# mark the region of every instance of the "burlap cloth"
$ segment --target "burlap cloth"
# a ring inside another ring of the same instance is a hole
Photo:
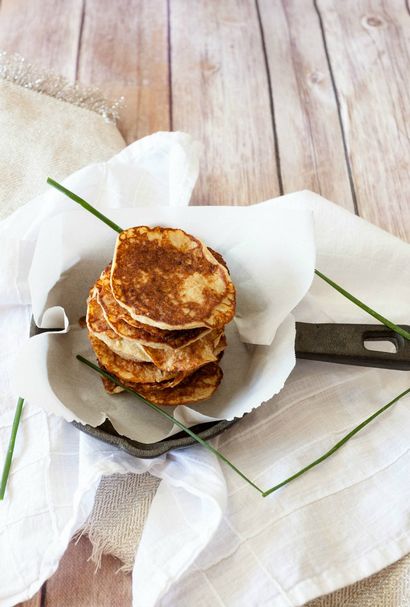
[[[0,190],[0,219],[44,190],[47,176],[61,179],[87,164],[107,159],[124,147],[125,143],[115,124],[119,102],[110,103],[95,89],[70,85],[61,78],[42,71],[28,64],[20,57],[0,53],[0,162],[2,186]],[[103,553],[110,553],[120,559],[119,568],[126,572],[132,569],[134,558],[148,511],[159,481],[149,474],[138,475],[128,474],[105,477],[100,483],[92,513],[83,532],[89,536],[93,546],[92,559],[98,564]],[[369,578],[309,603],[309,607],[410,607],[410,554],[396,563]]]

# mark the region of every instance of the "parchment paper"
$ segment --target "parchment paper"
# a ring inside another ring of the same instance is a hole
[[[166,207],[106,210],[106,214],[122,227],[142,225],[179,227],[195,235],[223,254],[228,264],[238,294],[237,317],[227,328],[228,347],[222,361],[224,380],[214,396],[204,403],[167,409],[188,425],[216,419],[232,419],[252,410],[279,392],[295,364],[294,345],[294,321],[290,313],[307,291],[312,281],[315,257],[311,212],[278,207],[273,200],[248,207]],[[34,319],[39,327],[61,327],[60,333],[47,333],[30,339],[18,358],[14,379],[15,390],[49,411],[62,416],[68,421],[75,420],[97,426],[108,417],[118,432],[141,442],[157,441],[176,431],[169,422],[127,393],[109,397],[104,391],[99,376],[76,360],[77,352],[95,361],[85,330],[79,327],[78,320],[85,313],[88,290],[111,258],[117,234],[86,211],[80,209],[60,214],[44,223],[38,238],[30,274],[30,285]]]

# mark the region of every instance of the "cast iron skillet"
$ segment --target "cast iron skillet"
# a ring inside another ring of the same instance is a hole
[[[410,370],[410,342],[383,325],[333,324],[320,324],[296,323],[296,336],[295,349],[297,358],[344,364],[356,365],[401,370]],[[132,440],[117,433],[110,421],[106,421],[96,428],[76,422],[71,422],[75,427],[97,439],[116,446],[134,456],[141,458],[155,458],[171,450],[197,444],[194,439],[182,432],[160,441],[147,444]],[[229,421],[225,420],[197,425],[191,429],[204,440],[215,437],[234,425],[239,419]],[[368,340],[381,341],[388,341],[394,344],[396,349],[395,353],[375,351],[366,349],[363,343]],[[60,329],[39,329],[32,320],[30,336],[46,332],[59,331]],[[410,332],[410,326],[402,326],[406,331]]]

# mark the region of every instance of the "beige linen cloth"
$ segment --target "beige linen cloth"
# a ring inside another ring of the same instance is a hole
[[[2,186],[0,190],[0,220],[44,190],[47,176],[51,175],[60,180],[87,164],[106,160],[126,145],[115,125],[119,103],[110,104],[97,90],[68,84],[61,78],[44,72],[28,64],[20,57],[0,53],[0,165]],[[149,474],[138,475],[128,474],[105,477],[100,483],[92,513],[83,532],[89,536],[93,546],[92,558],[98,563],[102,553],[109,553],[119,558],[124,571],[132,571],[135,552],[141,536],[146,516],[159,481]],[[375,575],[360,582],[310,602],[308,607],[410,607],[410,554],[403,559]]]

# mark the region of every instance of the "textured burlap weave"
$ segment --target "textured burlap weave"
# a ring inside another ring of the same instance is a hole
[[[98,566],[102,553],[109,553],[117,557],[123,564],[121,571],[132,571],[136,549],[140,540],[144,524],[150,505],[160,481],[149,473],[139,475],[131,474],[122,475],[118,474],[103,478],[98,489],[92,513],[83,532],[87,534],[93,544],[93,550],[91,558]]]
[[[145,518],[158,484],[157,479],[147,473],[139,476],[131,474],[110,476],[103,479],[98,490],[94,507],[85,530],[93,544],[93,559],[98,563],[102,552],[108,552],[118,557],[124,564],[121,570],[128,571],[132,569],[135,551],[140,538]],[[304,607],[410,607],[410,554],[404,558],[376,574],[357,583],[307,603]]]
[[[63,79],[37,70],[28,65],[21,59],[0,53],[0,164],[2,183],[0,191],[0,219],[44,190],[47,175],[60,180],[88,163],[106,160],[120,150],[125,144],[113,121],[117,105],[108,104],[101,95],[93,89],[69,86]],[[103,478],[97,493],[93,510],[84,530],[93,544],[92,559],[98,564],[102,553],[110,553],[121,559],[123,571],[130,571],[148,511],[159,481],[149,474],[138,475],[128,474]],[[365,580],[309,603],[309,607],[410,607],[410,555],[381,572]]]

